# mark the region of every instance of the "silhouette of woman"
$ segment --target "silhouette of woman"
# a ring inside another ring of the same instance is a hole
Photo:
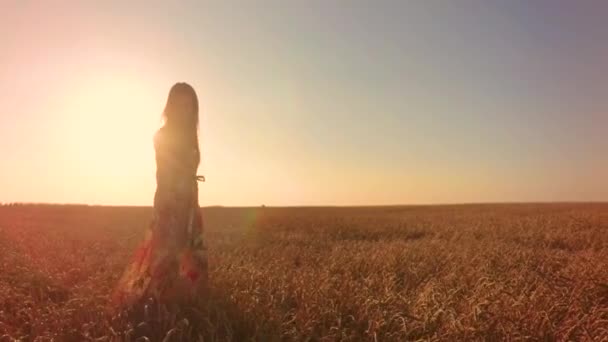
[[[203,240],[203,225],[198,200],[198,187],[197,180],[202,180],[196,174],[200,159],[198,140],[198,100],[194,90],[188,83],[177,83],[171,88],[163,114],[164,125],[154,134],[154,144],[156,159],[156,178],[157,186],[154,198],[154,218],[143,243],[138,249],[119,282],[113,297],[114,303],[121,307],[129,307],[145,299],[153,298],[160,303],[181,303],[197,299],[204,293],[207,283],[207,260],[206,247]]]

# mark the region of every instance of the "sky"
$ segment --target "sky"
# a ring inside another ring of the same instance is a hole
[[[182,80],[195,86],[201,105],[200,137],[202,160],[199,170],[208,180],[200,185],[200,205],[366,205],[526,201],[608,201],[608,42],[608,2],[584,0],[340,1],[62,1],[0,0],[0,202],[37,202],[124,205],[151,205],[155,187],[153,137],[171,84]]]

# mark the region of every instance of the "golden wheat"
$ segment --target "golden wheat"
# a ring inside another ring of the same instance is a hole
[[[520,205],[487,205],[351,208],[204,208],[210,256],[210,290],[208,303],[182,312],[165,311],[151,303],[140,316],[112,315],[106,311],[109,294],[149,221],[152,212],[147,208],[67,206],[0,206],[0,341],[101,341],[138,340],[270,341],[287,340],[332,341],[473,340],[608,340],[608,204],[524,204]]]

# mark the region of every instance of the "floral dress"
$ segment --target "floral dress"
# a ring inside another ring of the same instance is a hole
[[[171,138],[164,127],[155,134],[154,141],[157,169],[156,177],[157,187],[154,199],[154,217],[145,239],[138,249],[123,275],[113,296],[114,302],[120,306],[131,306],[144,299],[152,297],[160,302],[178,303],[198,299],[205,291],[207,283],[207,258],[206,247],[203,240],[203,224],[198,201],[198,186],[196,173],[199,162],[199,153],[197,144],[193,148]]]

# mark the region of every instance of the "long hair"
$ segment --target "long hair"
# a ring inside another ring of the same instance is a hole
[[[200,157],[198,138],[199,112],[199,104],[196,92],[192,86],[184,82],[180,82],[173,85],[170,90],[165,107],[162,114],[163,127],[161,129],[171,136],[171,140],[181,143],[184,146],[188,146],[195,148]],[[189,112],[183,112],[185,108],[181,108],[179,101],[182,98],[188,98],[191,105]]]

